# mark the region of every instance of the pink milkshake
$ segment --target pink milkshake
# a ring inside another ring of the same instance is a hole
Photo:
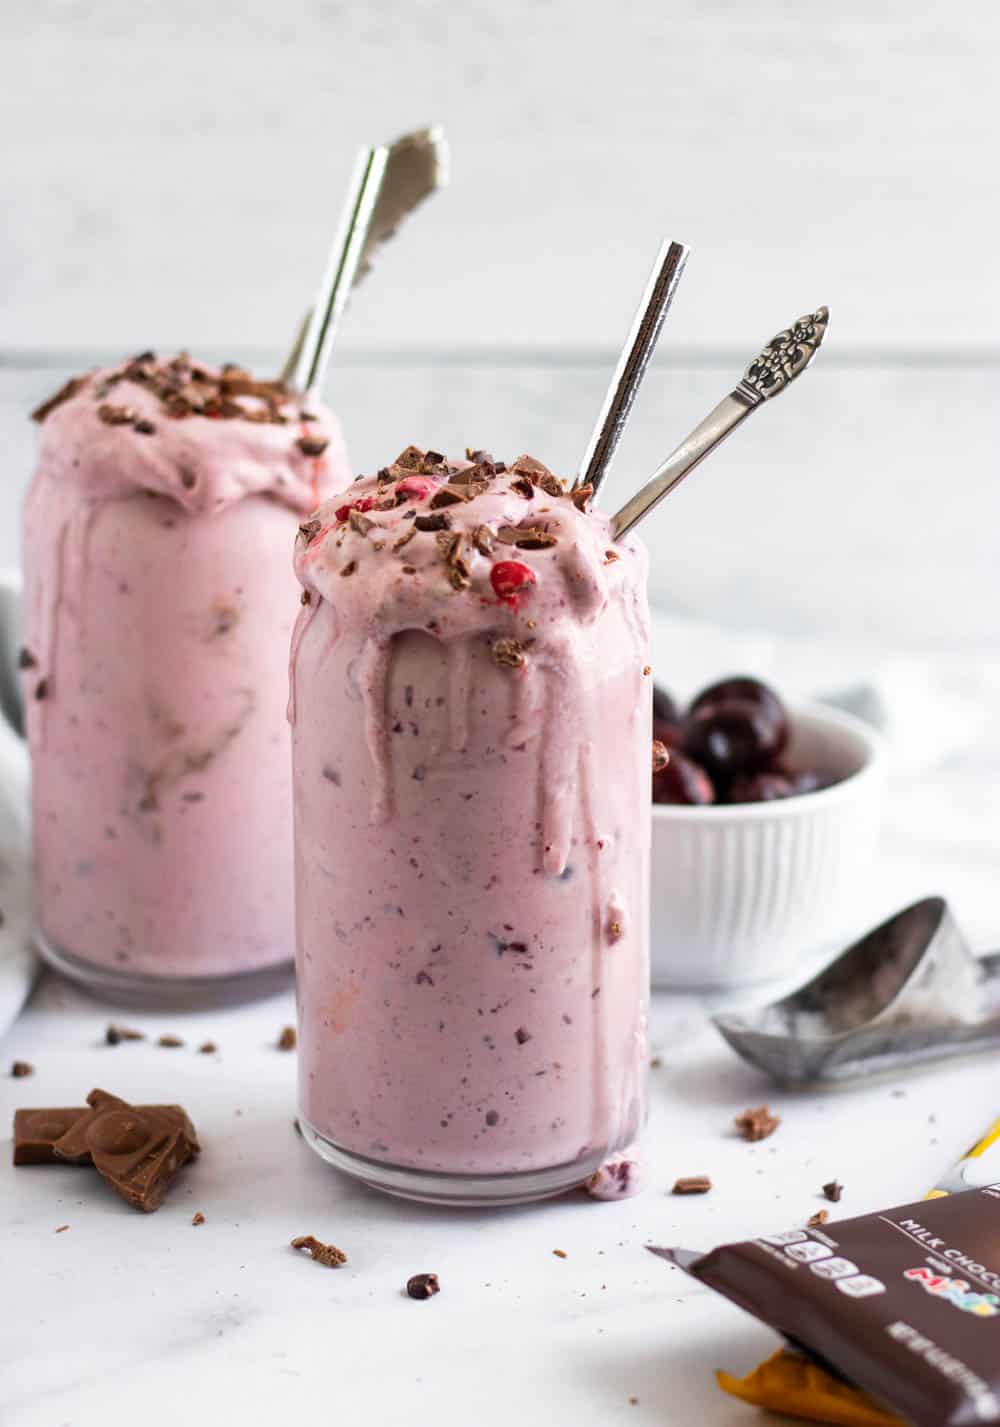
[[[524,456],[508,468],[477,451],[461,463],[410,448],[390,467],[321,507],[299,535],[295,565],[305,590],[291,660],[295,809],[301,1125],[313,1148],[337,1166],[387,1191],[434,1202],[503,1203],[542,1197],[582,1182],[640,1132],[644,1111],[648,953],[647,925],[651,699],[644,549],[630,538],[612,546],[608,520],[537,462]]]
[[[285,708],[287,643],[299,602],[289,554],[298,522],[323,496],[348,480],[343,441],[331,412],[232,366],[217,371],[180,357],[164,362],[150,353],[72,381],[35,415],[42,424],[39,464],[26,502],[24,529],[25,613],[24,688],[32,762],[37,928],[44,955],[69,975],[104,992],[156,1000],[235,998],[265,988],[293,953],[290,763]]]

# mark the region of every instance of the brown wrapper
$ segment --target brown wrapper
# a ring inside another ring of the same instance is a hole
[[[794,1230],[716,1249],[702,1256],[681,1250],[653,1249],[782,1334],[794,1345],[917,1427],[956,1427],[1000,1423],[1000,1186],[993,1186],[826,1225]]]

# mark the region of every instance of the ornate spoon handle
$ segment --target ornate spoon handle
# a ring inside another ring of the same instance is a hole
[[[792,327],[777,334],[747,368],[738,385],[709,413],[665,460],[650,479],[613,517],[611,524],[613,538],[618,539],[637,524],[692,470],[755,410],[787,387],[809,365],[825,336],[829,319],[829,310],[822,306],[813,314],[800,318]]]

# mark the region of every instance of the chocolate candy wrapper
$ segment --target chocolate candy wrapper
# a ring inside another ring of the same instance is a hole
[[[986,1186],[824,1226],[796,1229],[717,1249],[705,1255],[667,1249],[653,1249],[781,1333],[791,1344],[873,1398],[872,1407],[882,1406],[917,1427],[953,1427],[1000,1423],[1000,1186]]]

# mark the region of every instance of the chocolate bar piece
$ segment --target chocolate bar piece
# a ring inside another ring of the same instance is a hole
[[[61,1162],[81,1165],[90,1163],[127,1203],[147,1213],[158,1208],[178,1170],[201,1150],[192,1124],[181,1106],[134,1106],[98,1088],[87,1097],[87,1109],[21,1111],[16,1113],[14,1158],[16,1164]]]
[[[46,1164],[92,1164],[90,1150],[85,1145],[76,1159],[64,1154],[57,1155],[54,1148],[83,1117],[92,1115],[92,1109],[86,1107],[26,1108],[15,1111],[13,1133],[13,1162],[15,1166]],[[197,1143],[194,1129],[184,1110],[176,1105],[138,1107],[142,1112],[155,1111],[172,1117],[179,1128],[183,1128],[193,1144]]]
[[[797,1347],[900,1415],[914,1427],[966,1427],[969,1423],[1000,1424],[1000,1184],[828,1224],[766,1235],[752,1241],[724,1246],[702,1256],[680,1250],[652,1249],[785,1335]]]

